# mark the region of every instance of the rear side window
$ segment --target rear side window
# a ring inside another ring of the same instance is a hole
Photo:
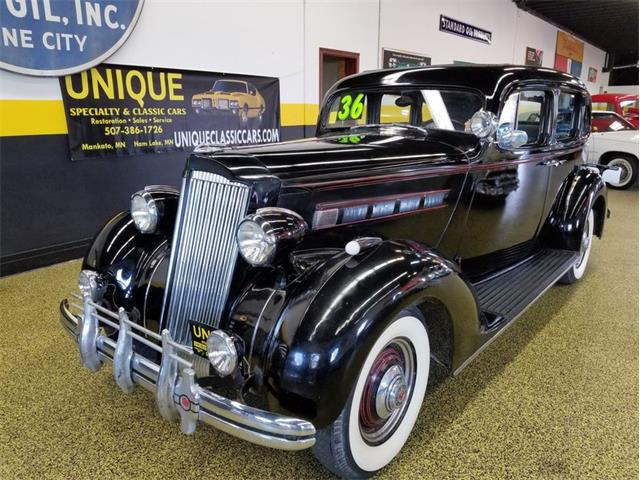
[[[603,102],[593,102],[592,107],[593,111],[615,111],[615,106],[613,103]]]
[[[526,135],[526,140],[523,146],[533,146],[542,144],[545,138],[544,131],[544,118],[546,109],[549,99],[549,93],[539,90],[525,90],[510,95],[504,105],[500,115],[499,125],[503,127],[506,125],[521,136]]]
[[[578,113],[580,105],[579,98],[577,94],[566,92],[561,92],[558,96],[558,107],[555,124],[555,136],[558,141],[565,141],[570,140],[576,137],[578,120]]]

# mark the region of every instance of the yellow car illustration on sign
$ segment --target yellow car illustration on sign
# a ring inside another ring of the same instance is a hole
[[[209,91],[193,95],[192,100],[192,106],[197,113],[205,112],[230,113],[238,117],[242,126],[247,126],[251,118],[258,124],[262,121],[262,116],[265,110],[265,102],[263,97],[254,85],[248,82],[239,80],[228,80],[217,80]]]

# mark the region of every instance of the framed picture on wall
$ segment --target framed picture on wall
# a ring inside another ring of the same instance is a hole
[[[382,68],[393,68],[416,67],[422,67],[431,65],[431,58],[422,54],[384,48],[382,50]]]
[[[525,61],[525,65],[536,66],[542,66],[543,54],[543,50],[530,47],[526,47]]]
[[[588,81],[594,83],[597,81],[597,69],[592,67],[589,67],[588,72]]]

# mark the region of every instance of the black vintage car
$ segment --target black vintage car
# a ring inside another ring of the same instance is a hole
[[[573,283],[584,275],[594,234],[601,238],[607,211],[604,177],[613,171],[585,163],[584,147],[590,132],[590,96],[579,79],[553,70],[508,66],[438,66],[364,73],[341,80],[329,92],[321,110],[316,138],[270,145],[240,148],[202,147],[188,158],[180,191],[164,186],[150,186],[132,196],[131,210],[117,214],[100,230],[84,260],[77,293],[61,303],[62,323],[79,345],[82,364],[95,371],[111,360],[116,384],[129,393],[136,384],[155,392],[160,413],[167,419],[179,419],[184,433],[193,433],[199,420],[256,444],[288,450],[310,448],[324,466],[344,477],[369,476],[389,463],[404,445],[415,422],[428,385],[459,372],[531,304],[556,282]]]

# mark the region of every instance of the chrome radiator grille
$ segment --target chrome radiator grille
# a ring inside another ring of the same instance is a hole
[[[174,339],[183,344],[191,344],[189,321],[193,320],[212,326],[218,325],[227,299],[237,257],[236,228],[245,215],[248,207],[250,190],[246,185],[233,182],[219,175],[202,171],[193,171],[183,181],[176,222],[164,301],[162,325],[166,325]]]

